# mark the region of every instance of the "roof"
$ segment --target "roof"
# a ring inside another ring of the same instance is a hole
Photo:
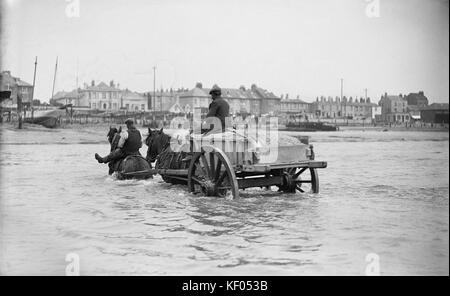
[[[403,100],[405,99],[399,96],[393,95],[390,95],[383,97],[391,100]]]
[[[84,89],[82,90],[100,91],[119,91],[121,90],[115,87],[110,86],[103,82],[100,82],[99,84],[92,86],[92,85],[87,87]]]
[[[78,98],[79,96],[77,90],[73,90],[68,92],[64,91],[60,91],[55,94],[54,93],[53,99],[57,100],[60,99],[74,98]]]
[[[17,86],[19,86],[32,87],[32,85],[18,78],[17,77],[16,82]]]
[[[122,95],[123,100],[134,100],[141,101],[146,98],[145,96],[139,93],[127,90],[123,92]]]
[[[307,104],[311,104],[300,99],[281,99],[280,103],[294,103]]]
[[[254,86],[250,89],[238,88],[221,88],[222,92],[222,97],[226,99],[232,99],[236,98],[241,99],[253,99],[257,100],[262,99],[276,99],[280,100],[281,99],[273,94],[273,93],[258,87]],[[210,98],[209,94],[210,88],[202,88],[196,87],[192,89],[179,95],[180,98],[193,97],[201,97]]]
[[[192,89],[179,95],[180,98],[185,97],[210,97],[209,92],[209,90],[201,88],[196,87]]]
[[[421,107],[420,110],[449,110],[449,104],[447,103],[434,103],[428,106]]]

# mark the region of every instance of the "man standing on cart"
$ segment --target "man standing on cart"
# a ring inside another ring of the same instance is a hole
[[[207,129],[202,129],[202,133],[219,133],[225,131],[225,123],[226,119],[229,115],[229,105],[221,96],[221,88],[215,84],[209,92],[211,96],[213,101],[209,104],[209,111],[206,117],[205,122]],[[218,124],[218,118],[221,126],[217,126]]]

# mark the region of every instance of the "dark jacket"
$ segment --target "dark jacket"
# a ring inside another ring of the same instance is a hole
[[[209,106],[209,111],[206,117],[215,117],[219,118],[222,124],[222,130],[226,129],[225,128],[225,118],[229,116],[229,105],[223,98],[219,97],[219,98],[214,99]],[[217,128],[216,126],[215,129]]]
[[[142,141],[140,132],[136,129],[128,129],[128,137],[122,149],[126,154],[133,154],[137,153],[142,146]]]

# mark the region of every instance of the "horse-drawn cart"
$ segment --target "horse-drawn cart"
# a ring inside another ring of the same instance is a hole
[[[317,169],[327,167],[327,162],[314,160],[314,153],[310,144],[281,145],[263,147],[254,141],[246,137],[239,137],[229,138],[230,134],[216,134],[210,136],[190,135],[188,144],[180,145],[179,149],[173,149],[169,143],[164,144],[164,150],[157,153],[155,169],[150,169],[152,173],[161,175],[164,181],[171,183],[187,184],[190,192],[211,196],[239,198],[239,189],[243,189],[255,187],[264,187],[277,186],[279,191],[293,193],[298,192],[319,193],[319,181]],[[147,143],[150,152],[155,141],[162,141],[155,138]],[[135,175],[150,173],[149,171],[131,173]]]

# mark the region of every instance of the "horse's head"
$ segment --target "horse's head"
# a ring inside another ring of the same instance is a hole
[[[109,143],[113,146],[117,145],[118,139],[120,136],[120,132],[121,134],[122,129],[120,126],[118,130],[116,127],[111,127],[110,125],[109,132],[108,130],[107,136]]]
[[[145,141],[145,142],[148,147],[147,153],[147,157],[146,157],[149,162],[154,162],[159,154],[163,152],[166,148],[170,146],[170,141],[171,137],[168,135],[164,133],[162,128],[159,130],[153,130],[149,128],[148,131],[149,133]]]
[[[108,142],[111,143],[112,143],[112,141],[114,137],[114,136],[118,131],[119,130],[115,127],[111,127],[110,125],[109,130],[107,134]]]

